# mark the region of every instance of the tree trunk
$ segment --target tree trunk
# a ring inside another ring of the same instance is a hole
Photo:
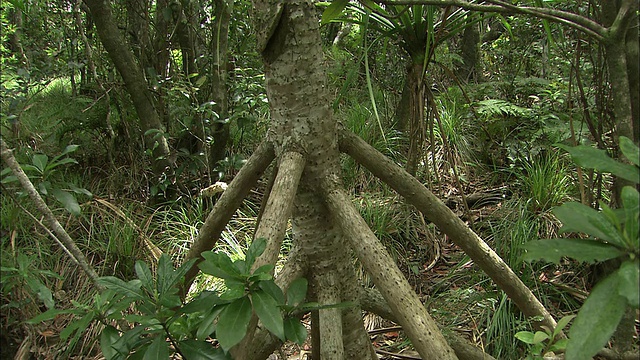
[[[166,134],[159,115],[154,106],[153,96],[147,85],[142,68],[135,60],[113,18],[110,6],[106,0],[84,0],[90,10],[101,41],[122,78],[138,115],[145,137],[146,148],[152,151],[152,164],[157,183],[167,181],[174,182],[174,164],[172,160]]]
[[[285,286],[298,274],[304,275],[309,282],[308,300],[328,304],[350,301],[356,305],[344,310],[324,309],[312,315],[313,359],[377,359],[363,325],[360,302],[364,290],[358,283],[352,264],[351,249],[364,265],[392,312],[423,359],[458,359],[441,332],[384,247],[375,237],[353,205],[342,187],[339,160],[339,138],[347,153],[372,170],[375,175],[388,182],[399,180],[401,185],[396,189],[405,197],[417,199],[415,203],[451,236],[462,237],[460,243],[472,258],[490,270],[499,269],[501,274],[490,273],[503,287],[519,280],[503,261],[451,212],[415,179],[399,168],[389,167],[391,161],[367,148],[362,140],[344,131],[332,116],[316,9],[309,0],[279,2],[268,0],[254,0],[258,46],[265,64],[265,76],[272,121],[265,144],[272,144],[279,166],[275,182],[256,233],[268,239],[267,251],[258,259],[259,264],[276,262],[291,202],[293,206],[291,211],[294,242],[284,269],[277,279],[278,283]],[[259,174],[267,165],[270,158],[263,144],[231,183],[208,217],[186,259],[199,258],[202,251],[213,248],[222,228]],[[231,349],[235,359],[265,359],[278,343],[261,329],[253,326],[239,345]],[[528,315],[543,315],[543,324],[553,329],[555,322],[532,294],[507,290]],[[375,163],[382,163],[383,170],[377,169]],[[194,272],[187,276],[192,279]]]
[[[477,24],[473,20],[469,20],[466,29],[464,30],[460,44],[460,52],[463,63],[458,67],[459,73],[458,78],[466,82],[481,80],[482,73],[479,68],[480,62],[480,36]]]
[[[215,18],[212,25],[213,35],[210,47],[209,46],[212,58],[210,72],[211,82],[211,99],[215,104],[213,109],[218,115],[217,119],[212,120],[209,126],[213,142],[208,144],[209,152],[209,159],[210,177],[213,178],[212,174],[219,161],[224,159],[229,138],[228,87],[227,89],[228,73],[228,38],[230,17],[233,10],[233,0],[215,0]]]
[[[420,161],[423,155],[425,136],[425,94],[423,66],[422,61],[412,61],[407,70],[406,80],[407,84],[404,89],[408,91],[408,125],[409,147],[407,157],[406,169],[409,174],[415,175]]]

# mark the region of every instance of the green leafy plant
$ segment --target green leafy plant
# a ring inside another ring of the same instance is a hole
[[[228,351],[244,337],[255,313],[265,327],[283,341],[288,340],[302,344],[307,337],[306,329],[297,317],[300,313],[321,308],[350,305],[342,304],[323,306],[313,303],[303,303],[307,290],[307,281],[302,278],[294,280],[285,293],[275,283],[272,275],[273,265],[265,265],[251,272],[251,267],[267,246],[265,239],[257,239],[250,245],[245,259],[233,261],[225,254],[211,251],[203,253],[204,260],[199,265],[203,272],[223,279],[226,288],[223,292],[203,291],[187,303],[183,303],[177,292],[188,270],[194,265],[195,259],[175,269],[166,253],[159,259],[156,277],[144,262],[138,261],[135,265],[137,279],[127,281],[111,276],[100,278],[100,282],[107,290],[96,296],[91,306],[74,303],[75,308],[66,310],[52,309],[30,320],[35,323],[51,319],[59,314],[68,313],[79,316],[80,320],[72,323],[59,335],[63,341],[75,333],[77,338],[92,321],[97,320],[105,325],[100,338],[101,349],[106,359],[169,359],[173,352],[185,359],[230,359]],[[111,324],[125,321],[136,325],[131,329],[119,329]],[[211,345],[210,338],[218,341],[220,348]],[[134,312],[126,311],[133,306]]]
[[[570,316],[566,316],[559,320],[557,326],[553,329],[546,328],[542,331],[531,332],[529,331],[521,331],[515,334],[516,338],[530,346],[529,354],[526,359],[542,359],[551,352],[565,351],[567,345],[568,339],[558,337],[562,331],[575,316],[570,314]]]
[[[599,211],[579,203],[573,202],[566,203],[554,210],[556,217],[563,223],[562,232],[573,232],[587,234],[587,238],[551,239],[530,242],[524,246],[527,252],[524,256],[525,260],[545,260],[549,262],[559,263],[561,258],[566,256],[583,262],[594,263],[619,258],[621,262],[619,268],[600,281],[596,285],[580,310],[569,332],[570,339],[567,345],[566,359],[579,359],[590,358],[604,346],[615,330],[627,307],[639,308],[640,296],[638,289],[640,278],[639,200],[640,196],[637,190],[631,186],[625,186],[621,192],[621,208],[613,210],[601,202]],[[628,138],[620,137],[620,148],[625,157],[634,165],[617,162],[607,156],[604,151],[585,146],[571,147],[558,145],[569,152],[578,165],[604,172],[609,172],[618,177],[636,184],[640,183],[639,150]]]
[[[50,271],[37,269],[34,265],[33,258],[21,253],[19,253],[15,259],[15,266],[0,267],[2,275],[2,293],[5,294],[12,291],[17,286],[26,285],[30,292],[34,295],[49,309],[53,309],[55,304],[51,290],[40,280],[44,277],[52,277],[58,279],[63,279],[60,275]],[[9,304],[9,306],[20,306],[20,304]]]
[[[45,154],[34,154],[31,158],[31,164],[23,164],[22,168],[34,185],[43,196],[47,197],[51,195],[67,209],[71,214],[78,215],[82,212],[76,197],[76,195],[80,195],[93,196],[88,190],[79,187],[72,183],[66,181],[60,180],[59,175],[67,164],[77,164],[76,160],[67,155],[78,149],[79,145],[68,145],[61,153],[51,159]],[[11,175],[11,168],[5,168],[0,174],[2,177],[2,184],[6,184],[18,181],[17,176]]]

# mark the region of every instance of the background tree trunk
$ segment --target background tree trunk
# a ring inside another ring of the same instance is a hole
[[[153,96],[147,85],[141,65],[135,61],[133,54],[128,47],[115,22],[109,4],[103,0],[84,0],[89,8],[101,41],[122,78],[138,115],[142,129],[146,133],[145,138],[146,148],[152,151],[152,165],[158,182],[168,180],[174,182],[174,163],[171,158],[171,154],[164,127],[160,120],[160,117],[154,106]]]

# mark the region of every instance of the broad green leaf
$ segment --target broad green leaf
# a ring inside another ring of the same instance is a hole
[[[616,272],[619,278],[619,294],[626,299],[630,307],[637,309],[640,305],[640,293],[638,287],[640,283],[640,261],[636,258],[634,262],[630,260],[623,262],[620,267]]]
[[[254,310],[263,324],[269,331],[280,339],[284,341],[285,339],[283,320],[282,314],[275,299],[265,292],[260,290],[253,292],[251,298]]]
[[[170,283],[171,287],[175,286],[183,281],[186,274],[197,261],[197,259],[191,259],[184,263],[177,269],[172,273],[172,277]]]
[[[269,295],[279,304],[284,304],[285,298],[281,288],[272,280],[268,280],[264,281],[260,281],[258,285],[263,291]]]
[[[239,343],[245,335],[251,318],[252,312],[251,302],[247,295],[234,301],[224,308],[219,317],[216,332],[216,336],[222,348],[227,352],[228,352],[230,348]]]
[[[196,339],[200,340],[204,340],[212,334],[216,329],[216,325],[215,321],[214,321],[225,307],[226,306],[219,306],[217,307],[213,307],[209,312],[203,319],[200,325],[197,330],[196,335]]]
[[[68,154],[72,152],[75,152],[79,147],[79,145],[72,144],[65,147],[65,148],[60,155],[61,156]]]
[[[307,291],[308,283],[305,278],[299,278],[293,281],[292,281],[288,288],[286,293],[287,299],[287,305],[296,306],[300,304],[305,299]]]
[[[530,345],[534,344],[534,333],[529,331],[520,331],[514,335],[516,339],[517,339],[525,343]]]
[[[9,184],[9,183],[18,181],[18,178],[14,175],[8,175],[10,176],[3,177],[1,181],[2,184]]]
[[[554,352],[558,352],[560,350],[564,351],[566,348],[569,341],[569,339],[565,338],[563,338],[553,343],[549,350]]]
[[[640,240],[639,231],[640,223],[639,219],[640,209],[640,195],[636,189],[630,186],[625,186],[621,192],[621,198],[623,206],[625,238],[629,241],[629,245],[637,252],[640,246]]]
[[[566,360],[573,360],[590,359],[605,345],[615,330],[624,313],[626,306],[626,299],[618,294],[619,282],[619,277],[614,273],[601,281],[596,285],[580,310],[570,329],[569,336],[570,340],[567,346],[566,355]]]
[[[101,332],[100,342],[100,346],[103,354],[106,360],[112,360],[117,358],[121,358],[121,356],[117,350],[112,346],[120,337],[118,330],[114,327],[108,324]]]
[[[549,339],[549,335],[547,333],[540,331],[536,331],[533,338],[533,344],[537,344],[541,343],[546,340]]]
[[[230,280],[225,281],[225,285],[227,288],[227,290],[219,296],[221,300],[235,300],[244,296],[245,294],[245,287],[244,283],[238,281]]]
[[[74,338],[71,342],[75,341],[79,338],[89,325],[94,319],[94,313],[87,313],[79,320],[73,322],[60,332],[60,340],[67,340],[69,336],[77,330],[76,336]]]
[[[340,15],[350,0],[334,0],[325,10],[322,15],[321,24],[323,25],[329,23]]]
[[[39,299],[43,302],[48,309],[53,309],[55,304],[51,290],[46,287],[43,283],[36,278],[32,277],[28,277],[26,280],[28,286],[32,292],[36,294]]]
[[[146,330],[144,325],[138,325],[132,329],[125,332],[112,346],[119,352],[123,354],[129,354],[130,351],[141,346],[146,343],[149,343],[151,339],[150,337],[145,337],[141,336]]]
[[[266,264],[262,266],[261,266],[254,271],[252,275],[261,274],[271,274],[275,267],[273,264]]]
[[[266,248],[267,244],[267,240],[264,238],[257,238],[252,242],[247,251],[246,256],[245,262],[246,268],[245,272],[249,271],[255,262],[256,259],[263,253]]]
[[[567,326],[569,322],[575,318],[575,315],[567,315],[569,316],[565,316],[558,321],[556,326],[553,332],[553,338],[554,338],[563,331],[563,329]]]
[[[640,166],[640,148],[633,143],[633,141],[626,137],[620,135],[619,139],[621,151],[628,160],[637,166]]]
[[[198,341],[190,339],[179,342],[179,347],[183,355],[189,360],[231,360],[231,358],[227,355],[220,349],[215,348],[210,343],[203,341]]]
[[[171,282],[171,276],[174,270],[172,262],[170,258],[167,254],[163,253],[158,261],[157,272],[157,279],[158,293],[162,294],[168,291],[172,287]]]
[[[294,317],[287,317],[284,321],[284,330],[286,338],[291,341],[300,345],[304,344],[306,340],[307,335],[307,331],[304,325],[300,321],[300,320]]]
[[[578,232],[585,233],[601,240],[607,241],[617,246],[624,247],[625,243],[616,227],[601,213],[583,204],[575,202],[570,202],[564,204],[553,211],[557,218],[563,223],[562,232]]]
[[[43,174],[46,168],[46,166],[48,162],[48,156],[44,154],[35,154],[32,159],[32,163],[40,174]]]
[[[141,282],[141,286],[152,292],[155,292],[154,280],[150,270],[148,266],[145,262],[139,260],[136,261],[134,266],[136,274],[138,278]]]
[[[74,314],[78,314],[83,310],[77,309],[59,309],[51,308],[46,311],[30,319],[25,321],[25,323],[30,324],[37,324],[44,321],[54,319],[57,315],[62,314],[68,314],[72,313]]]
[[[143,360],[155,360],[170,359],[169,348],[164,336],[157,336],[146,351],[144,355]]]
[[[58,189],[51,189],[51,193],[70,213],[74,215],[80,215],[81,209],[74,195],[64,190]]]
[[[223,303],[215,292],[211,291],[204,291],[180,309],[179,313],[189,314],[190,313],[207,311],[213,307],[211,306],[217,305]]]
[[[74,164],[78,164],[78,163],[75,159],[71,158],[65,158],[58,161],[51,161],[48,165],[46,171],[51,171],[56,168],[62,165],[65,165],[70,163]]]
[[[575,162],[580,166],[597,170],[601,172],[606,172],[611,173],[616,176],[636,183],[640,183],[640,169],[636,166],[620,163],[609,157],[604,150],[596,149],[589,146],[582,145],[574,147],[567,146],[562,144],[557,144],[555,145],[569,152]]]
[[[237,268],[233,264],[230,258],[225,254],[208,251],[201,254],[204,260],[198,264],[199,268],[205,273],[217,277],[224,279],[241,279],[243,278]]]
[[[543,260],[558,264],[562,257],[569,257],[577,260],[581,262],[593,263],[615,258],[626,254],[621,249],[607,244],[592,240],[582,239],[547,239],[543,240],[535,240],[527,242],[523,247],[526,251],[522,258],[527,261]]]
[[[118,278],[111,276],[101,277],[98,280],[99,283],[104,286],[108,289],[111,289],[124,296],[138,300],[144,299],[140,290],[141,285],[141,281],[137,279],[126,282]]]

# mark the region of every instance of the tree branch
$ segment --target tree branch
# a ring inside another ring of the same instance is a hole
[[[21,185],[35,204],[37,208],[44,216],[44,220],[47,225],[63,244],[62,248],[66,252],[70,253],[81,269],[87,274],[94,284],[101,292],[105,288],[98,283],[98,275],[80,249],[79,249],[74,241],[58,221],[50,209],[46,204],[22,169],[5,142],[4,139],[0,138],[0,143],[1,157],[11,169],[13,174],[17,177]]]
[[[252,268],[254,270],[266,264],[275,264],[278,258],[288,222],[291,216],[295,197],[298,186],[305,164],[305,160],[303,156],[296,152],[287,152],[281,158],[281,162],[275,180],[273,187],[268,197],[268,201],[265,207],[262,217],[255,234],[255,239],[262,238],[267,239],[267,247],[262,255],[257,258]]]
[[[499,13],[508,14],[524,14],[564,24],[586,33],[600,41],[604,39],[607,29],[601,25],[594,21],[581,15],[570,12],[548,8],[531,7],[514,5],[498,0],[487,0],[486,2],[494,4],[492,5],[478,4],[460,0],[376,0],[376,2],[386,5],[423,5],[448,6],[455,6],[474,11]]]
[[[453,351],[449,346],[431,317],[385,248],[379,241],[368,226],[343,190],[326,180],[322,187],[327,205],[334,221],[339,227],[355,253],[371,277],[407,334],[416,349],[424,359],[457,359]]]
[[[501,258],[476,234],[441,201],[416,179],[356,135],[346,130],[341,132],[340,149],[349,155],[372,172],[376,176],[395,190],[418,209],[442,231],[449,236],[454,243],[462,248],[466,253],[514,302],[527,317],[543,316],[543,321],[534,323],[538,326],[544,325],[553,329],[556,325],[555,320],[530,290]]]
[[[215,245],[226,225],[236,211],[240,206],[252,187],[254,186],[262,173],[274,159],[275,155],[271,142],[263,142],[254,152],[218,200],[199,231],[195,240],[185,258],[185,262],[191,259],[198,258],[198,263],[202,260],[200,257],[201,253],[212,249]],[[182,296],[186,294],[194,278],[200,270],[195,263],[186,275]]]

